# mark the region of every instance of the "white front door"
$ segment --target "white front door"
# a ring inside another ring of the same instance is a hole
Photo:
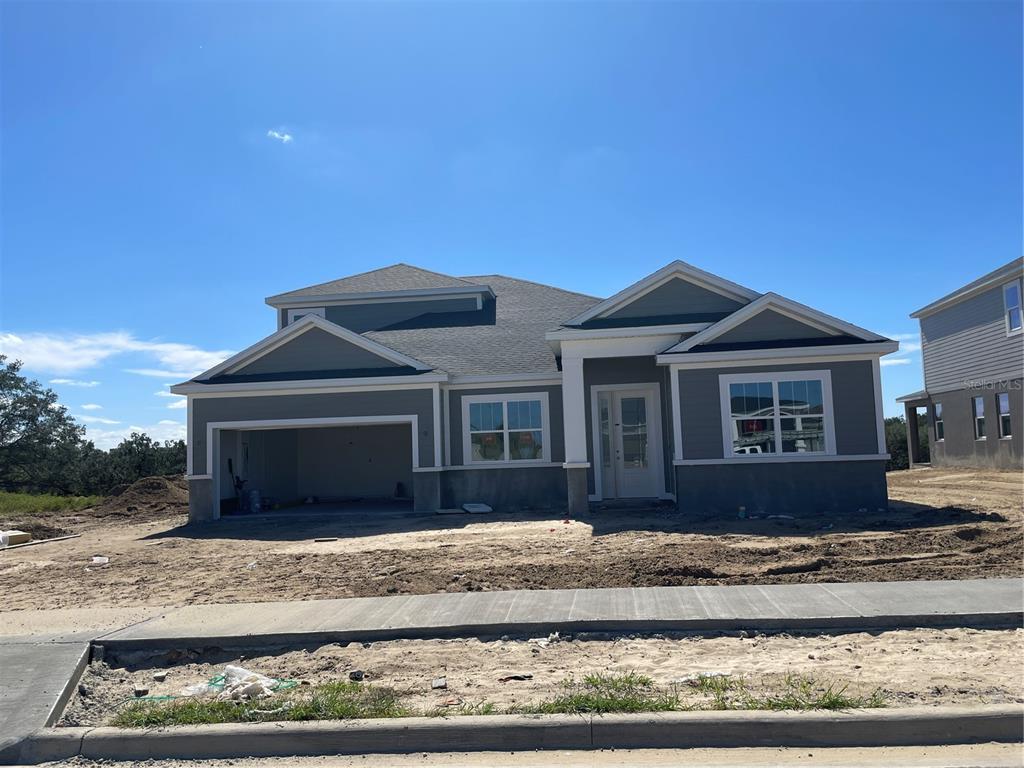
[[[603,498],[650,498],[659,496],[660,481],[660,430],[658,424],[657,389],[624,389],[599,392],[597,396],[597,414],[600,461],[600,493]]]

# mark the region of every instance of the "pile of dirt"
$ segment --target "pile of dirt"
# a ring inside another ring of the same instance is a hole
[[[130,485],[115,488],[113,494],[98,506],[87,511],[92,517],[102,517],[129,518],[134,521],[150,521],[188,513],[188,486],[183,476],[155,476],[143,478]]]

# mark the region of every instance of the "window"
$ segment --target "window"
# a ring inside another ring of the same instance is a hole
[[[935,403],[933,412],[935,436],[936,441],[940,441],[944,440],[944,426],[941,403]]]
[[[750,374],[724,375],[720,377],[722,403],[725,456],[751,456],[770,454],[829,454],[835,452],[831,423],[831,389],[829,371],[807,371],[788,374]]]
[[[1010,412],[1009,393],[1005,392],[999,392],[996,397],[999,431],[1000,438],[1008,438],[1012,436],[1012,428]]]
[[[308,307],[306,308],[301,308],[289,309],[287,313],[288,319],[288,324],[294,323],[306,315],[315,315],[325,319],[325,307]]]
[[[977,396],[972,399],[975,430],[975,440],[985,439],[985,425],[984,400],[983,396]]]
[[[508,463],[524,461],[548,461],[550,454],[547,438],[549,428],[546,392],[510,395],[484,395],[463,397],[464,448],[464,463]]]
[[[1018,280],[1003,286],[1003,292],[1004,306],[1007,334],[1020,333],[1024,325],[1022,322],[1022,299],[1021,282]]]

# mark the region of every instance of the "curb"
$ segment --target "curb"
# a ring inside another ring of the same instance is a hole
[[[853,747],[928,746],[993,742],[1018,743],[1024,733],[1024,705],[1000,705],[977,707],[917,707],[894,710],[860,710],[845,712],[786,712],[742,711],[604,715],[595,717],[563,715],[545,716],[497,715],[317,722],[238,724],[175,727],[148,730],[112,728],[46,728],[33,733],[22,743],[19,758],[24,765],[80,757],[95,760],[202,759],[353,754],[467,751],[517,751],[547,749],[730,748],[766,746],[781,747]]]
[[[443,625],[352,630],[288,632],[236,635],[169,636],[146,638],[119,638],[117,631],[95,639],[93,643],[116,653],[137,650],[161,651],[178,648],[246,648],[340,642],[372,642],[405,639],[440,639],[470,637],[533,636],[555,632],[575,634],[586,633],[644,634],[664,632],[695,633],[718,632],[787,632],[798,631],[839,632],[928,628],[964,627],[978,629],[1002,629],[1019,627],[1024,621],[1024,610],[970,614],[934,614],[855,616],[798,618],[690,619],[583,619],[556,621]]]

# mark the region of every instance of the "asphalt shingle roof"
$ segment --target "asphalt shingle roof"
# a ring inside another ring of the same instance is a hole
[[[374,292],[414,290],[441,288],[470,287],[476,288],[480,286],[466,280],[423,269],[402,263],[307,287],[271,296],[268,300],[286,299],[351,293],[355,294]]]
[[[528,281],[497,275],[461,277],[463,283],[490,287],[496,295],[496,317],[493,325],[460,326],[365,332],[365,336],[452,375],[474,375],[520,373],[544,373],[557,371],[555,358],[545,338],[546,332],[557,327],[563,322],[600,302],[598,298]]]

